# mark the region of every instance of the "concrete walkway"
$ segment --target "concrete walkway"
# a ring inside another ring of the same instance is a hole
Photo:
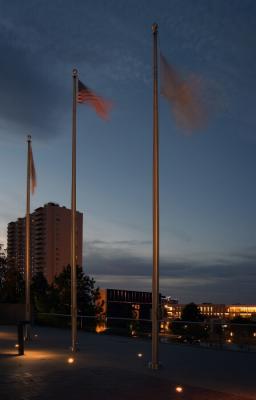
[[[72,354],[69,349],[71,337],[70,332],[65,330],[38,327],[33,329],[34,339],[26,345],[25,356],[16,357],[17,351],[14,346],[17,341],[15,327],[0,327],[0,400],[40,400],[45,399],[78,400],[82,399],[93,400],[141,400],[145,399],[150,400],[239,400],[256,399],[255,367],[256,363],[256,353],[223,351],[184,345],[160,344],[160,357],[163,367],[157,371],[150,370],[147,366],[151,356],[151,342],[146,340],[114,336],[101,335],[79,332],[79,351],[75,356],[75,361],[71,365],[67,361]],[[182,386],[183,393],[176,393],[176,386]]]

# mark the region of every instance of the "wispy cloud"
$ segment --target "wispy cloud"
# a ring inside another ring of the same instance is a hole
[[[69,75],[75,64],[94,86],[103,85],[113,92],[120,84],[126,87],[132,83],[133,90],[151,83],[151,25],[155,15],[159,15],[160,34],[162,49],[171,62],[177,67],[200,75],[206,84],[205,102],[210,105],[211,110],[228,115],[231,111],[234,118],[233,99],[246,95],[254,73],[249,38],[254,37],[252,19],[241,15],[239,3],[231,6],[229,2],[219,6],[199,1],[196,5],[186,0],[186,6],[178,2],[161,2],[161,13],[156,3],[147,1],[115,2],[96,2],[94,6],[79,0],[73,5],[65,1],[48,2],[36,1],[29,1],[23,4],[16,0],[2,4],[0,23],[0,51],[3,56],[0,68],[0,89],[1,121],[15,121],[26,130],[34,130],[38,136],[51,137],[60,131],[60,120],[66,116],[69,99]],[[248,8],[255,12],[255,4],[248,2]],[[244,116],[238,118],[243,121],[247,121],[247,112],[245,108]],[[86,24],[81,16],[86,14]],[[217,17],[212,18],[213,12]],[[96,3],[100,8],[100,14]]]
[[[133,240],[114,240],[110,241],[98,240],[92,240],[88,243],[88,247],[91,248],[95,247],[93,246],[109,247],[124,246],[128,247],[133,246],[147,245],[152,243],[152,241],[146,240],[137,240],[131,239]]]
[[[175,297],[199,301],[199,300],[223,302],[244,302],[249,301],[253,302],[254,296],[254,285],[256,281],[256,252],[253,247],[250,258],[246,249],[240,253],[232,253],[224,255],[215,255],[215,260],[202,262],[202,258],[189,260],[181,257],[160,259],[160,284],[162,292],[166,294],[170,294],[175,293]],[[96,278],[98,284],[110,287],[120,287],[130,289],[151,290],[152,259],[147,257],[138,256],[132,247],[135,241],[124,241],[127,245],[126,249],[119,246],[118,242],[93,241],[88,244],[85,260],[85,271]],[[237,297],[239,292],[239,300]]]
[[[1,34],[0,43],[0,52],[4,55],[0,67],[0,84],[1,88],[0,95],[0,118],[1,124],[6,124],[10,121],[9,130],[16,128],[12,121],[15,121],[17,131],[12,133],[20,134],[24,135],[24,132],[33,132],[36,136],[41,135],[48,137],[55,134],[58,123],[58,118],[57,116],[61,102],[61,96],[57,85],[47,77],[46,71],[40,70],[38,62],[40,60],[35,61],[25,50],[6,41],[6,37]]]

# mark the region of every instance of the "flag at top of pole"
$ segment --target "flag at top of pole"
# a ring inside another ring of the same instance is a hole
[[[160,67],[161,89],[161,93],[169,103],[176,123],[182,128],[190,132],[198,130],[205,126],[207,118],[206,110],[202,102],[201,83],[199,78],[192,74],[184,79],[179,71],[167,61],[165,57],[160,52]]]
[[[34,194],[36,186],[37,186],[37,182],[36,173],[34,162],[32,148],[31,144],[29,148],[30,154],[30,186],[32,194]]]
[[[73,353],[77,351],[77,285],[76,244],[77,239],[76,236],[76,142],[77,120],[77,104],[87,104],[95,110],[98,116],[105,120],[109,119],[109,112],[112,107],[112,103],[109,101],[96,94],[79,80],[77,69],[73,69],[73,91],[72,114],[72,172],[71,195],[71,317],[72,343],[71,348]]]
[[[81,104],[83,103],[87,104],[92,107],[101,118],[107,120],[109,119],[109,113],[112,107],[112,102],[103,98],[95,93],[81,82],[82,81],[78,80],[78,85],[77,102]]]
[[[155,370],[159,368],[159,321],[160,317],[159,296],[159,259],[160,239],[159,230],[160,232],[159,217],[160,209],[159,194],[159,124],[158,95],[158,61],[159,57],[158,44],[158,23],[152,23],[153,43],[152,71],[153,95],[153,180],[152,184],[153,198],[152,211],[153,221],[152,226],[153,230],[152,235],[152,256],[153,260],[152,277],[152,360],[149,366]],[[164,57],[160,54],[161,92],[166,99],[170,103],[177,123],[187,130],[195,130],[202,126],[205,116],[199,100],[197,81],[194,79],[183,79],[179,73],[168,63]]]
[[[159,135],[158,112],[158,37],[158,24],[154,23],[152,26],[153,40],[153,63],[152,67],[153,79],[153,178],[152,182],[153,198],[153,202],[152,206],[153,216],[152,226],[153,230],[152,234],[153,242],[152,254],[153,258],[152,281],[152,357],[151,368],[155,370],[159,368],[158,350],[159,332],[159,257],[159,184]]]
[[[30,245],[31,247],[30,240],[30,192],[34,193],[36,185],[36,174],[33,157],[31,141],[31,137],[32,136],[28,135],[27,142],[28,149],[27,150],[27,182],[26,205],[26,235],[25,244],[26,242],[25,249],[25,261],[26,259],[25,268],[25,314],[25,320],[29,322],[26,326],[25,335],[25,339],[28,340],[30,339],[30,332],[31,310],[30,292],[31,276],[31,252]]]

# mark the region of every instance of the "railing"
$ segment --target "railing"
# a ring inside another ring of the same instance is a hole
[[[105,317],[82,315],[77,315],[77,327],[82,330],[100,333],[104,332],[108,334],[115,334],[131,336],[149,336],[151,333],[151,320],[145,319],[137,319],[125,317]],[[71,314],[43,313],[35,313],[35,323],[50,326],[64,328],[69,328],[71,325]]]
[[[167,337],[167,341],[186,343],[191,344],[199,344],[203,346],[234,350],[241,350],[256,351],[256,323],[250,322],[245,320],[241,322],[210,320],[201,322],[181,321],[168,321],[168,329],[164,330],[168,332]]]
[[[232,350],[256,351],[256,323],[235,323],[231,321],[224,321],[211,320],[200,322],[159,320],[159,333],[161,341],[167,343],[180,343],[188,345],[197,345],[214,348]],[[78,315],[77,320],[77,326],[79,330],[108,334],[115,334],[136,337],[142,337],[147,338],[151,337],[151,320],[147,319],[137,319],[125,317],[101,317],[82,315]],[[64,328],[70,328],[71,324],[71,314],[43,313],[37,313],[34,320],[36,324]]]

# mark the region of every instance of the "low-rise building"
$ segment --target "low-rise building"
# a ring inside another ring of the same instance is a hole
[[[138,320],[141,319],[151,320],[152,298],[152,292],[147,292],[126,290],[116,289],[100,289],[100,297],[99,302],[103,301],[103,309],[102,313],[108,318],[129,318]]]
[[[197,305],[202,315],[208,318],[221,319],[232,319],[236,317],[240,316],[244,318],[252,318],[256,317],[256,305],[247,305],[243,304],[239,305],[227,305],[223,304],[203,303],[197,304]],[[163,301],[163,305],[165,312],[166,317],[171,320],[177,319],[181,318],[183,308],[187,305],[185,304],[180,304],[176,301],[171,300],[171,299],[166,297]]]
[[[242,304],[240,305],[227,305],[226,308],[226,315],[228,315],[230,319],[240,316],[246,318],[256,318],[256,305],[248,305]]]

